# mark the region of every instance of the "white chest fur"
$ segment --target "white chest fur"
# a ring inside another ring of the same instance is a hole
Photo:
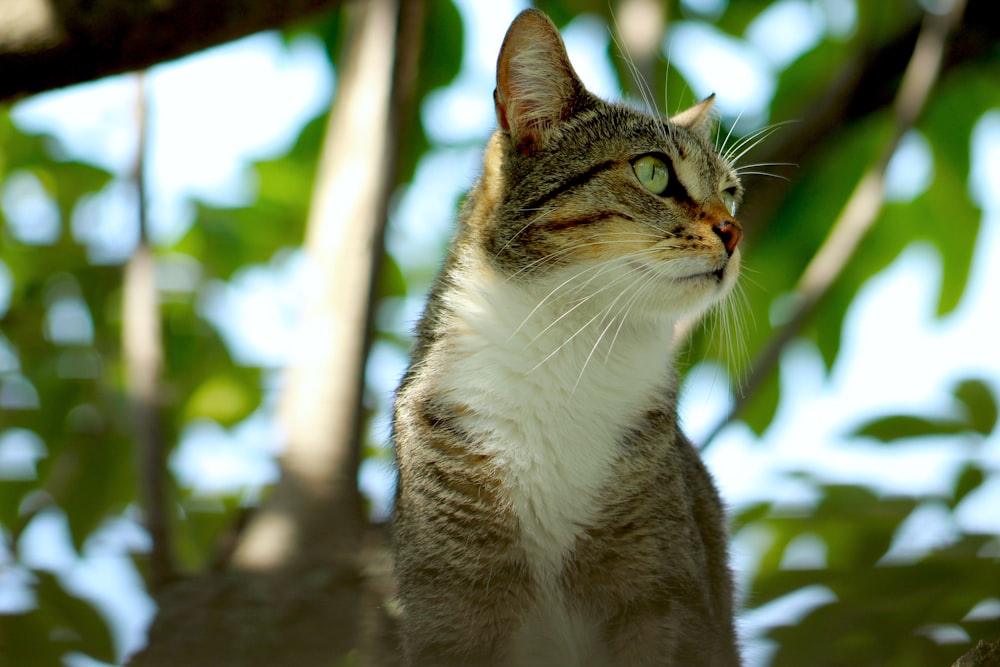
[[[449,337],[441,381],[447,397],[471,409],[462,424],[501,468],[513,509],[522,526],[524,547],[539,582],[554,581],[580,532],[599,508],[599,491],[608,483],[624,428],[646,410],[669,377],[671,322],[618,322],[585,307],[566,314],[566,307],[539,303],[541,298],[518,285],[486,276],[451,298],[457,334]]]

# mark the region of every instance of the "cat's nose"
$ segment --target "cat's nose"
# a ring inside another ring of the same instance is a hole
[[[725,246],[728,255],[732,256],[743,235],[742,230],[738,222],[734,220],[724,219],[713,225],[712,229],[715,233],[722,241]]]

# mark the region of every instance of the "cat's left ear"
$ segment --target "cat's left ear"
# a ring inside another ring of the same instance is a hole
[[[671,117],[670,121],[675,124],[686,128],[700,135],[707,140],[710,140],[711,131],[713,126],[713,118],[711,111],[715,97],[714,93],[701,102]]]
[[[552,21],[539,10],[529,9],[521,12],[510,26],[501,47],[497,65],[497,84],[494,95],[498,126],[508,131],[514,143],[522,153],[529,153],[542,145],[558,123],[569,118],[587,96],[586,90],[570,64],[563,41]]]

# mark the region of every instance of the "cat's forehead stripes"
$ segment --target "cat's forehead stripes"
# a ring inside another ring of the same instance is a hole
[[[536,210],[541,208],[554,198],[563,193],[573,189],[589,181],[599,174],[620,165],[620,160],[605,160],[567,178],[523,205],[522,208],[528,210]]]

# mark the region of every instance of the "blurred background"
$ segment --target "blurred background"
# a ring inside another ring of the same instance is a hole
[[[527,2],[460,0],[326,2],[327,10],[144,69],[31,96],[6,88],[0,114],[0,666],[395,664],[391,576],[384,531],[394,489],[387,417],[426,292],[443,256],[460,200],[478,175],[482,148],[493,128],[494,62],[506,28]],[[594,93],[671,114],[715,92],[719,142],[735,155],[747,192],[743,209],[745,269],[737,297],[689,333],[677,357],[684,372],[680,414],[730,505],[747,667],[790,665],[949,665],[980,639],[1000,639],[1000,344],[1000,300],[1000,24],[986,17],[987,0],[772,0],[539,0],[560,28],[577,72]],[[15,63],[19,42],[0,30],[0,80]]]

